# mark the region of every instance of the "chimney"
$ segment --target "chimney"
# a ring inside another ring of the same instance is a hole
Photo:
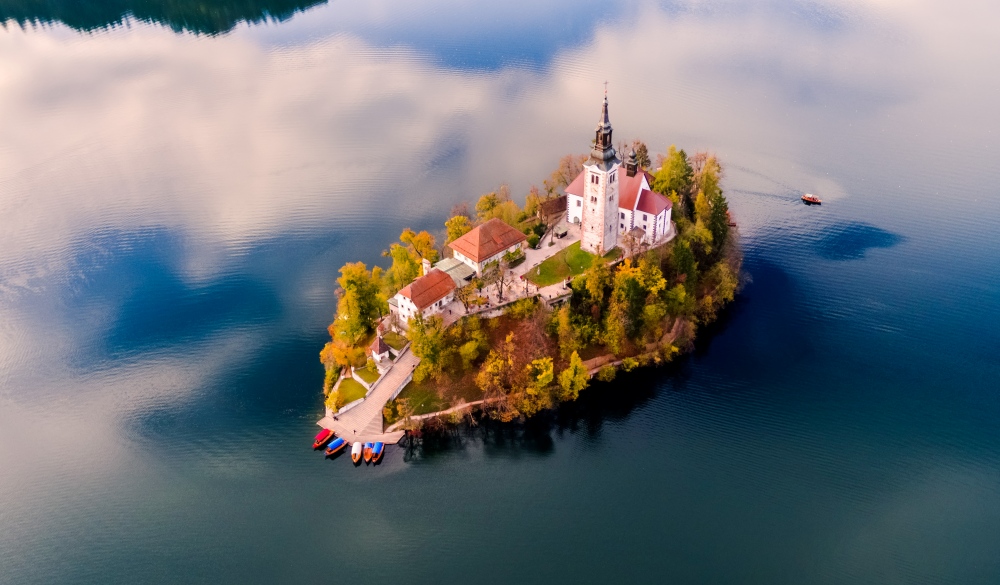
[[[429,260],[425,258],[423,260],[422,258],[423,275],[427,275],[432,268],[432,266]]]

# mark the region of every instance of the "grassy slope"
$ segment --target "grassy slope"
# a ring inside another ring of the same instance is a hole
[[[339,391],[345,405],[353,401],[364,397],[367,391],[360,383],[350,378],[346,378],[341,381],[338,392]]]
[[[379,375],[377,371],[374,371],[366,367],[364,368],[360,368],[356,370],[356,375],[358,376],[368,384],[370,385],[379,379]]]

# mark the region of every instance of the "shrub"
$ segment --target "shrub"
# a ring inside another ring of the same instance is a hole
[[[639,360],[635,358],[624,358],[622,364],[623,370],[627,372],[632,371],[640,365]]]
[[[515,319],[523,319],[532,315],[538,307],[534,298],[523,298],[513,303],[508,307],[507,312],[509,316]]]
[[[616,368],[612,365],[609,364],[602,367],[598,372],[596,376],[599,381],[605,382],[609,382],[615,379],[616,373]]]
[[[532,233],[527,238],[527,242],[530,247],[536,250],[540,241],[540,237],[536,234]]]
[[[545,234],[546,229],[546,225],[543,223],[537,223],[532,227],[531,231],[535,234],[540,238]]]

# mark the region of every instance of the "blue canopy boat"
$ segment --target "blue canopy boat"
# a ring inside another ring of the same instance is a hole
[[[325,456],[331,456],[345,447],[348,443],[342,438],[338,437],[329,443],[325,452]]]
[[[372,463],[378,463],[383,456],[384,448],[384,444],[381,442],[375,442],[372,451]]]

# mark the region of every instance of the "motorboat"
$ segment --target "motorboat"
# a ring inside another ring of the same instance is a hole
[[[359,463],[362,457],[363,451],[363,446],[361,442],[353,442],[351,450],[351,458],[354,463],[357,464]]]
[[[372,451],[372,463],[377,464],[381,459],[384,453],[384,442],[375,442]]]
[[[324,428],[316,435],[314,441],[313,446],[314,450],[322,447],[335,437],[334,431]]]
[[[342,438],[338,437],[329,443],[325,452],[325,456],[328,457],[336,453],[344,448],[348,443]]]
[[[372,459],[373,443],[371,442],[365,442],[363,448],[363,456],[365,463],[370,463]]]
[[[802,201],[808,204],[814,204],[818,205],[822,203],[821,199],[815,195],[807,193],[801,196]]]

